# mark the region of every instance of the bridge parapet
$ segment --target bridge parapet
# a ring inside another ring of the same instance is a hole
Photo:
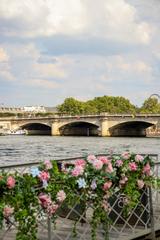
[[[99,114],[76,115],[55,115],[46,117],[32,116],[25,117],[21,116],[9,117],[0,117],[0,121],[7,121],[22,120],[34,120],[41,119],[39,120],[48,119],[66,119],[71,118],[69,119],[84,118],[101,118],[105,117],[112,118],[112,117],[119,118],[160,118],[160,114],[117,114],[103,113],[101,113]]]

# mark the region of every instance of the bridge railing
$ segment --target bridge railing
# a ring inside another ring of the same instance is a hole
[[[104,240],[108,239],[113,240],[120,239],[127,240],[132,239],[136,237],[146,235],[150,236],[150,239],[155,239],[155,230],[159,229],[160,221],[160,192],[149,188],[142,191],[142,192],[140,201],[130,213],[129,217],[124,217],[122,213],[123,209],[124,196],[118,192],[112,196],[112,200],[110,202],[110,210],[109,217],[111,221],[106,230],[103,226],[99,226],[97,230],[97,240]],[[74,206],[68,206],[64,211],[60,211],[59,215],[56,221],[56,229],[55,227],[55,223],[53,224],[49,218],[45,214],[42,216],[41,212],[37,213],[38,227],[38,240],[66,240],[73,239],[86,240],[91,240],[91,233],[90,222],[93,211],[93,206],[88,203],[85,204],[85,208],[79,208],[79,203],[83,196],[79,194],[79,198],[77,202]],[[20,174],[29,172],[31,167],[37,165],[37,166],[42,162],[35,162],[18,165],[20,164],[15,164],[7,166],[0,166],[0,172],[12,173],[17,172],[22,173]],[[13,219],[13,222],[11,222],[3,228],[0,232],[0,239],[3,240],[15,239],[16,232],[17,226]],[[158,162],[158,155],[150,155],[155,161],[154,173],[156,176],[160,176],[160,162]],[[74,158],[56,160],[60,165],[64,163],[70,163],[74,162],[77,158],[78,157]],[[76,218],[76,233],[74,232],[75,222]]]

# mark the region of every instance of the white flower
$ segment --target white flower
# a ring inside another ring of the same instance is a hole
[[[79,189],[80,188],[86,188],[86,183],[84,178],[79,178],[77,181]]]

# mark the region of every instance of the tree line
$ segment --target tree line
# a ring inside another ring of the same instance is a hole
[[[153,97],[151,99],[150,97],[144,101],[141,107],[138,107],[133,104],[127,99],[123,97],[119,96],[116,97],[112,96],[104,96],[100,97],[95,97],[94,99],[86,101],[80,101],[72,97],[66,98],[62,104],[57,106],[57,109],[59,113],[65,113],[73,115],[88,114],[98,114],[104,112],[115,114],[128,113],[132,114],[141,113],[160,113],[160,104],[158,101],[158,99]]]
[[[17,112],[19,113],[7,112],[0,112],[0,118],[3,117],[28,117],[28,115],[36,117],[45,117],[52,116],[55,114],[69,114],[73,115],[90,114],[99,114],[105,112],[113,114],[120,114],[127,113],[131,114],[142,113],[147,113],[160,114],[160,103],[159,103],[157,98],[151,97],[153,98],[150,97],[144,101],[141,107],[138,107],[133,104],[127,99],[123,97],[119,96],[116,97],[112,96],[103,96],[101,97],[95,97],[94,99],[86,101],[80,101],[72,97],[66,98],[62,104],[57,106],[57,111],[56,113],[52,112],[48,112],[42,113],[41,112],[35,113],[29,113],[25,113]]]

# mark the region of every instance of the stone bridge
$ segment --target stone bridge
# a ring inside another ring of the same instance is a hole
[[[65,115],[61,116],[55,115],[51,117],[43,117],[11,118],[0,118],[0,127],[8,129],[12,131],[16,131],[18,129],[26,129],[29,135],[40,135],[65,136],[145,136],[149,134],[155,134],[160,135],[160,114],[138,114],[134,115],[128,114],[112,114],[105,113],[97,115],[91,115],[69,116]]]

